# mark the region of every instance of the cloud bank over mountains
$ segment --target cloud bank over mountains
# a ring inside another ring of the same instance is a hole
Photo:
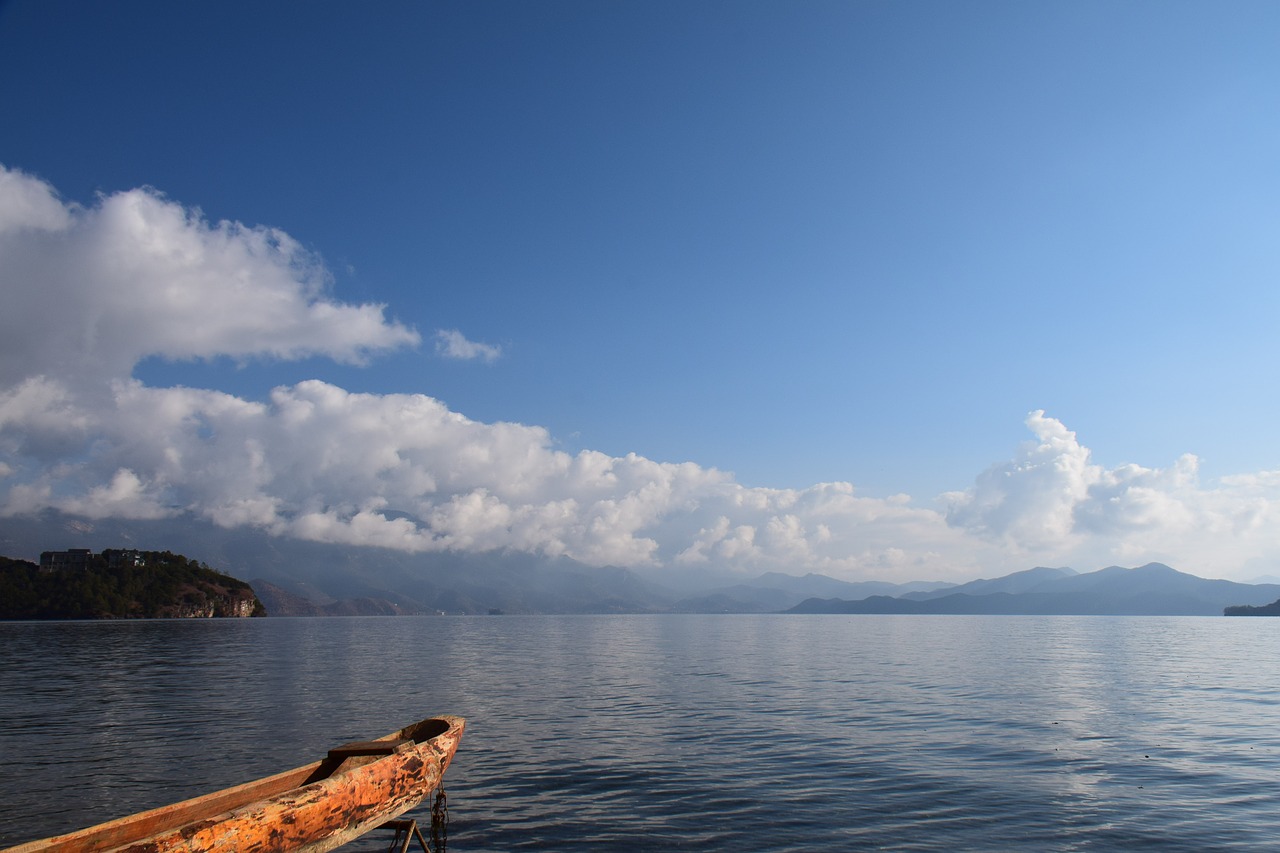
[[[16,519],[50,508],[91,518],[159,519],[187,512],[227,528],[249,527],[316,541],[377,546],[416,552],[512,550],[568,557],[593,565],[819,572],[847,578],[908,579],[989,576],[1039,563],[1084,567],[1155,560],[1196,567],[1196,573],[1246,577],[1269,570],[1280,555],[1280,470],[1241,475],[1203,486],[1190,454],[1163,469],[1099,466],[1064,424],[1037,411],[1026,420],[1034,438],[963,490],[943,495],[929,508],[904,497],[863,497],[848,483],[823,483],[796,490],[745,486],[728,473],[694,464],[558,450],[548,431],[533,425],[477,422],[422,394],[360,394],[317,379],[274,389],[265,401],[248,400],[214,389],[146,386],[131,375],[141,359],[293,359],[320,356],[362,364],[383,352],[422,344],[416,330],[387,316],[386,306],[340,302],[322,262],[279,229],[206,221],[200,213],[147,188],[101,196],[91,207],[68,203],[39,178],[0,166],[0,517]],[[502,350],[442,329],[435,344],[444,357],[496,361]]]

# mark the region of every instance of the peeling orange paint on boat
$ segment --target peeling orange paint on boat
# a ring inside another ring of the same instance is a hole
[[[334,849],[413,808],[437,788],[458,747],[466,724],[462,717],[444,716],[422,721],[378,740],[336,748],[325,760],[267,778],[70,833],[12,847],[0,853],[228,853],[276,853],[283,850],[317,853]],[[375,754],[385,744],[384,754]]]

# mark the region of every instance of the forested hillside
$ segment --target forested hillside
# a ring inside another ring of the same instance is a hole
[[[214,570],[196,560],[166,551],[142,551],[134,558],[111,566],[103,555],[92,556],[84,567],[44,569],[28,561],[0,557],[0,619],[79,619],[265,616],[263,606],[247,583]]]

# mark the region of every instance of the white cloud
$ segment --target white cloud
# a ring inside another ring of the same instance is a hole
[[[69,208],[60,201],[52,187],[37,179],[18,170],[9,170],[0,165],[0,235],[42,232],[57,232],[65,230],[71,225],[73,208]]]
[[[126,469],[119,469],[108,482],[91,488],[81,496],[69,496],[61,502],[61,510],[94,519],[110,517],[121,517],[137,519],[154,519],[168,517],[173,514],[172,509],[163,506],[154,483],[146,484],[133,472]]]
[[[1022,445],[1013,460],[988,468],[968,491],[945,494],[941,499],[950,525],[999,545],[1005,554],[1091,568],[1112,563],[1128,565],[1157,560],[1210,576],[1229,576],[1248,565],[1273,564],[1280,559],[1280,471],[1224,478],[1212,488],[1199,482],[1197,457],[1187,453],[1163,470],[1127,464],[1109,470],[1092,462],[1090,452],[1058,421],[1037,410],[1026,421],[1038,440]]]
[[[1102,476],[1101,469],[1091,464],[1089,451],[1078,443],[1075,434],[1040,410],[1029,415],[1026,422],[1038,440],[1023,444],[1012,461],[993,466],[981,474],[972,490],[944,496],[949,521],[955,526],[999,540],[1012,547],[1034,549],[1064,542],[1073,533],[1075,509]]]
[[[880,567],[904,537],[914,543],[900,563],[923,576],[951,573],[955,567],[936,558],[945,552],[958,559],[964,542],[935,512],[855,496],[848,484],[826,484],[799,491],[747,489],[724,473],[691,464],[660,463],[635,455],[614,458],[590,450],[571,455],[556,449],[545,429],[514,424],[473,422],[427,396],[355,394],[316,380],[276,389],[267,403],[249,402],[221,392],[183,388],[150,388],[134,380],[119,380],[91,407],[74,408],[70,387],[42,379],[0,393],[0,454],[16,472],[0,506],[1,514],[33,513],[48,506],[85,516],[151,518],[178,511],[192,512],[224,526],[248,526],[319,541],[374,545],[413,551],[506,549],[569,556],[593,565],[657,566],[696,563],[699,555],[726,567],[745,570],[798,569],[854,574]],[[32,438],[66,412],[65,427],[44,435],[58,450],[56,461],[34,457]]]
[[[150,355],[171,359],[327,356],[341,361],[362,362],[372,353],[419,343],[417,332],[385,318],[383,305],[347,305],[327,297],[328,276],[319,260],[281,230],[223,221],[216,224],[146,188],[102,196],[91,209],[61,203],[52,189],[35,177],[0,166],[0,383],[7,385],[40,375],[96,381],[127,376],[138,361]]]
[[[436,350],[438,354],[448,358],[460,360],[479,360],[491,363],[501,357],[502,351],[500,346],[470,341],[459,331],[455,329],[441,329],[436,331]]]
[[[1037,411],[1026,420],[1034,439],[979,476],[969,490],[943,495],[940,510],[914,506],[907,497],[864,498],[849,483],[821,483],[802,489],[749,488],[715,469],[589,451],[565,454],[539,426],[473,421],[427,395],[354,393],[317,379],[278,389],[259,403],[216,390],[148,387],[129,375],[138,360],[151,354],[171,358],[329,356],[346,362],[418,341],[413,330],[385,318],[381,306],[351,306],[326,296],[327,275],[317,260],[282,232],[227,223],[212,224],[149,189],[103,197],[92,209],[65,204],[40,180],[0,167],[0,516],[19,516],[51,507],[90,518],[157,518],[189,512],[225,527],[249,527],[307,539],[418,551],[507,549],[572,557],[590,564],[826,573],[851,578],[907,579],[988,576],[1042,562],[1084,568],[1157,559],[1207,575],[1260,566],[1280,556],[1280,472],[1251,473],[1203,485],[1192,455],[1161,469],[1127,465],[1106,470],[1062,423]],[[447,331],[436,342],[470,357],[497,357],[499,351]]]

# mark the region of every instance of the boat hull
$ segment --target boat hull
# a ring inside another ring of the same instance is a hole
[[[329,851],[414,808],[439,785],[462,737],[466,722],[460,717],[444,716],[425,720],[376,740],[335,748],[325,760],[257,781],[74,832],[10,848],[2,853],[199,853],[275,853],[279,851]]]

